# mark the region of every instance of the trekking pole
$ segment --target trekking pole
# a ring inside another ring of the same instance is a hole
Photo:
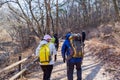
[[[84,48],[85,44],[84,43],[86,36],[86,34],[83,30],[81,38],[82,47],[82,51],[84,57]]]

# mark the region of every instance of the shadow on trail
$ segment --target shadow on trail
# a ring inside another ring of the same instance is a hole
[[[82,66],[82,71],[93,68],[97,66],[99,64],[89,64],[91,65]]]
[[[60,61],[55,63],[54,67],[58,65],[64,64],[66,64],[61,61]]]
[[[96,65],[92,63],[88,65],[82,65],[82,68],[87,67],[93,66]]]
[[[84,71],[90,69],[92,70],[90,74],[89,73],[85,79],[86,80],[93,80],[94,79],[101,68],[101,66],[102,68],[101,63],[97,64],[92,64],[84,66],[82,66],[82,71]],[[59,76],[56,76],[58,77],[52,80],[60,80],[63,79],[61,80],[66,79],[67,75],[66,71],[64,74],[59,73],[59,71],[61,71],[66,70],[66,66],[64,69],[60,69],[52,72],[53,73],[58,73]],[[73,75],[77,77],[76,71],[74,71]]]
[[[83,71],[90,68],[95,67],[91,70],[91,74],[90,72],[85,79],[86,80],[93,80],[96,76],[100,70],[102,66],[100,62],[99,64],[97,64],[93,66],[83,69]]]
[[[88,54],[84,56],[84,58],[92,56],[92,55],[88,53]]]

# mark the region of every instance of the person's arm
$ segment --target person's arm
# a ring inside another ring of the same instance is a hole
[[[52,52],[54,57],[54,61],[58,60],[57,59],[57,52],[54,44],[52,43],[51,42]]]
[[[64,63],[66,59],[65,55],[67,46],[66,48],[66,42],[64,42],[62,46],[61,53],[62,55],[63,61]]]
[[[40,43],[36,49],[35,54],[35,56],[39,56],[39,52],[41,44],[40,46]]]
[[[66,47],[67,45],[67,47],[69,51],[69,53],[67,53],[67,58],[66,59],[67,61],[71,59],[73,55],[74,54],[73,49],[70,42],[68,40]]]
[[[39,61],[38,55],[39,57],[40,46],[42,45],[39,44],[35,51],[35,52],[36,53],[31,55],[34,56],[35,60],[32,62],[36,62],[35,63]]]

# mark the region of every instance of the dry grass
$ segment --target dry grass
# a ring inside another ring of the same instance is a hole
[[[12,41],[12,40],[8,33],[5,29],[0,29],[0,42],[3,42]]]

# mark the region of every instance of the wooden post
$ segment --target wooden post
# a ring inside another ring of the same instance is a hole
[[[23,56],[19,55],[19,61],[23,58],[21,57]],[[19,66],[19,71],[21,71],[21,67],[22,68],[20,63]]]
[[[18,66],[18,70],[21,71],[22,67],[22,66],[21,62]],[[22,59],[22,54],[20,53],[19,57],[19,61],[23,60]],[[18,78],[22,78],[22,74],[21,76]]]

